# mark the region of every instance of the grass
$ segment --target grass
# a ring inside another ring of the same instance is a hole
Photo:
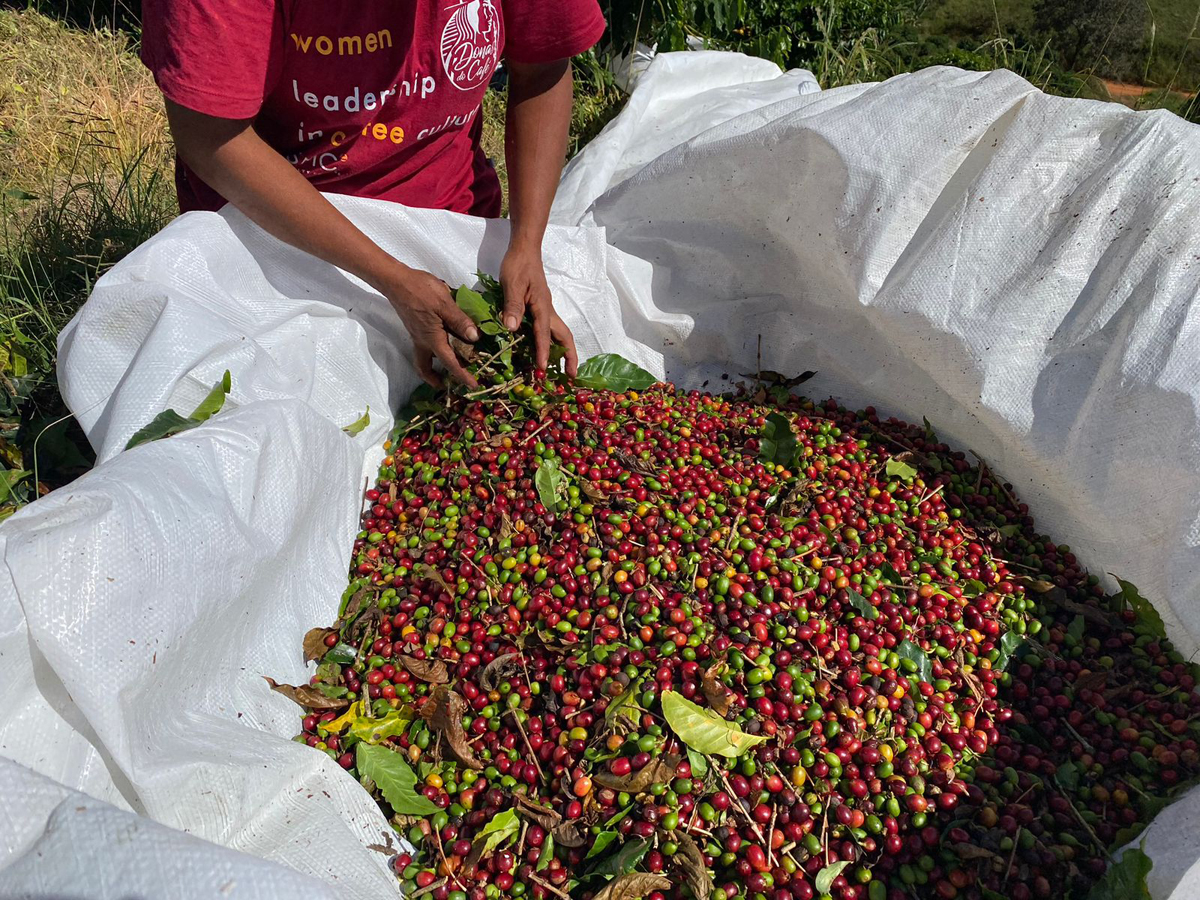
[[[137,58],[132,40],[123,33],[78,30],[32,11],[0,11],[0,240],[0,516],[86,469],[93,459],[85,439],[61,403],[54,373],[57,334],[82,303],[98,275],[169,220],[175,210],[170,173],[171,152],[160,95]]]

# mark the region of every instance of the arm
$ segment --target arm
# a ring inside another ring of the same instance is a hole
[[[514,331],[527,308],[532,316],[536,340],[536,365],[543,370],[547,367],[551,337],[566,349],[567,374],[576,375],[577,355],[572,334],[554,311],[542,261],[541,246],[566,153],[573,97],[572,73],[569,59],[546,64],[506,64],[509,71],[506,142],[511,230],[510,244],[500,270],[506,298],[505,324]]]
[[[417,369],[423,379],[437,386],[440,382],[431,365],[435,354],[453,377],[474,387],[476,381],[461,365],[448,341],[448,331],[470,342],[479,336],[472,322],[454,303],[447,285],[429,273],[409,267],[384,252],[311,185],[286,159],[264,142],[251,127],[251,121],[217,118],[186,109],[168,100],[166,104],[170,127],[179,155],[194,172],[258,225],[277,238],[357,276],[384,295],[393,305],[413,339]]]

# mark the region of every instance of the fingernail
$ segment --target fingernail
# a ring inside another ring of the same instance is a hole
[[[518,322],[516,317],[512,315],[508,315],[505,319],[505,326],[511,331],[517,330]]]
[[[477,329],[473,327],[469,327],[466,331],[466,336],[469,341],[476,341],[479,337],[479,333]]]

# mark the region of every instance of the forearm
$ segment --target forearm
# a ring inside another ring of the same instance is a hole
[[[284,158],[248,127],[234,133],[224,133],[188,120],[190,113],[172,109],[172,124],[181,157],[197,175],[264,230],[283,241],[356,275],[386,295],[409,270],[380,248],[335,207]]]
[[[506,126],[506,157],[509,186],[509,215],[512,225],[511,248],[539,253],[566,154],[572,107],[572,73],[569,59],[558,63],[532,66],[509,65],[509,89]]]

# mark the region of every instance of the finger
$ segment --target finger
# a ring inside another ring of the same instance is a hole
[[[415,346],[414,361],[419,376],[427,383],[436,388],[441,388],[443,383],[442,379],[434,370],[432,364],[432,355],[429,349],[423,346]]]
[[[449,374],[458,381],[472,388],[478,388],[478,382],[462,364],[450,346],[444,334],[433,345],[433,352],[443,364]]]
[[[534,302],[530,304],[533,315],[533,321],[535,341],[535,358],[537,367],[544,371],[548,366],[551,325],[550,321],[552,313],[546,311],[552,309],[548,295],[543,302]]]
[[[566,372],[572,379],[576,376],[578,368],[578,359],[577,350],[572,333],[563,321],[556,314],[551,326],[551,334],[555,341],[565,349]]]
[[[438,308],[438,313],[447,328],[459,337],[471,344],[479,338],[479,331],[472,319],[451,300],[447,299],[446,303]]]
[[[508,330],[515,331],[519,328],[521,320],[524,314],[528,289],[526,281],[512,283],[511,287],[506,287],[503,317],[503,323]]]

